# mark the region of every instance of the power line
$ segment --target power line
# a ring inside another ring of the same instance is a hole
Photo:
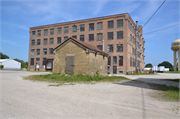
[[[178,24],[177,24],[167,27],[157,30],[146,33],[142,33],[144,34],[147,34],[159,31],[173,27],[174,27],[180,24],[179,22]]]
[[[143,27],[144,29],[145,26],[151,19],[161,7],[165,2],[167,0],[164,0],[164,1],[160,6],[150,18],[145,24]]]

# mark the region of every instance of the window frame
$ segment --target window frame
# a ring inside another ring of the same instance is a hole
[[[97,33],[97,37],[97,41],[101,41],[103,40],[103,33]],[[101,39],[99,40],[99,36],[98,35],[101,35]]]
[[[84,35],[80,35],[80,42],[81,41],[85,42],[84,41]],[[81,36],[83,36],[83,40],[81,40],[82,37]]]
[[[37,45],[41,45],[41,39],[37,39]]]
[[[48,36],[48,29],[44,29],[44,36]]]
[[[117,56],[113,56],[113,64],[117,64]]]
[[[50,38],[49,43],[49,45],[53,45],[54,43],[54,38]]]
[[[103,22],[97,22],[97,30],[102,30],[103,28]]]
[[[49,54],[53,54],[53,48],[49,48]]]
[[[123,34],[124,34],[123,31],[117,31],[117,39],[123,39]],[[122,37],[119,36],[121,36],[122,34]],[[119,33],[120,33],[120,34],[119,35]]]
[[[94,41],[94,34],[89,34],[89,41]],[[90,36],[93,36],[93,38],[92,40]]]
[[[57,44],[60,44],[61,42],[61,37],[57,37]],[[59,41],[60,41],[60,42],[59,43]]]
[[[110,21],[108,21],[108,27],[107,28],[109,29],[114,28],[114,21],[112,20]],[[112,24],[109,23],[113,22],[112,23]]]
[[[117,44],[116,46],[117,46],[117,52],[123,52],[123,44]],[[122,48],[122,50],[120,50]],[[119,45],[121,45],[119,46]],[[120,47],[120,48],[119,47]]]
[[[89,23],[89,31],[93,31],[94,29],[94,23]]]
[[[47,48],[43,48],[43,55],[47,55]],[[46,49],[46,54],[45,52]]]
[[[67,26],[65,27],[64,28],[64,34],[67,34],[69,30],[69,27]]]
[[[114,32],[107,32],[107,38],[108,40],[113,40],[114,39]],[[109,36],[111,34],[112,35],[112,38],[110,38],[110,36]],[[112,34],[111,33],[112,33]]]
[[[36,39],[31,40],[31,46],[36,46],[35,45],[35,40]],[[34,44],[34,45],[33,45],[33,44]]]
[[[37,32],[37,36],[41,36],[41,30],[38,30]]]
[[[48,43],[48,38],[44,38],[43,43],[43,45],[47,45]],[[46,43],[45,41],[46,39]]]
[[[57,30],[57,34],[62,34],[62,27],[58,27]]]
[[[50,35],[54,35],[54,28],[51,28],[50,31]]]
[[[123,25],[124,24],[123,21],[124,22],[123,19],[118,19],[117,22],[117,28],[122,27],[123,27]],[[121,23],[119,24],[123,24],[122,25],[120,25],[119,27],[118,21],[120,22],[123,22]]]
[[[109,53],[113,52],[114,48],[113,44],[109,44],[108,46],[107,44],[107,53],[108,51]],[[108,48],[110,45],[112,47]],[[111,50],[111,48],[112,48],[112,49]]]
[[[40,49],[36,49],[36,55],[40,55]]]

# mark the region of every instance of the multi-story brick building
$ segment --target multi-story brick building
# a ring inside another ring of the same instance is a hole
[[[33,27],[30,28],[29,51],[29,59],[28,70],[35,70],[37,67],[39,70],[52,69],[53,53],[53,49],[58,45],[70,37],[72,37],[82,41],[86,42],[95,46],[103,50],[103,46],[102,40],[104,40],[104,51],[108,53],[109,55],[108,61],[108,65],[110,65],[111,73],[122,73],[131,72],[135,70],[135,64],[136,66],[135,59],[136,55],[135,48],[136,45],[135,40],[135,26],[136,26],[134,22],[128,13],[124,13],[126,14],[121,14],[109,16],[95,18],[75,21],[60,23],[48,25]],[[137,63],[139,69],[144,69],[144,63],[145,65],[144,58],[144,45],[145,41],[143,37],[143,32],[142,26],[138,26],[138,52]],[[47,65],[44,61],[48,61]]]

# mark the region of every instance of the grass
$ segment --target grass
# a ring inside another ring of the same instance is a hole
[[[64,83],[69,83],[73,84],[73,82],[78,83],[85,83],[100,82],[112,82],[125,80],[129,80],[129,79],[124,77],[118,76],[120,77],[115,76],[109,77],[110,76],[100,77],[91,77],[87,75],[70,75],[66,76],[64,75],[60,75],[56,73],[52,73],[54,74],[40,75],[31,75],[33,76],[24,77],[24,79],[26,79],[34,81],[44,81],[52,83],[59,83],[59,85],[66,84]]]
[[[156,75],[153,73],[148,73],[144,72],[142,73],[137,73],[125,74],[128,75]]]
[[[176,71],[175,72],[173,71],[164,71],[164,73],[180,73],[180,72]]]
[[[156,89],[160,90],[162,92],[159,92],[159,95],[163,97],[163,99],[173,101],[180,101],[179,96],[179,88],[177,87],[169,86],[158,84],[148,83],[148,85],[155,88]]]

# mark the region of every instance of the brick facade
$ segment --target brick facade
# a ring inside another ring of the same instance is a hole
[[[54,48],[59,45],[58,40],[59,36],[61,39],[61,43],[64,42],[64,38],[68,37],[72,37],[72,36],[79,40],[80,36],[84,35],[84,42],[88,43],[97,47],[97,46],[102,45],[102,39],[104,39],[104,51],[108,53],[111,58],[111,73],[113,73],[113,66],[116,66],[117,72],[118,73],[120,73],[133,72],[135,68],[134,62],[135,58],[134,49],[136,44],[134,43],[135,37],[135,24],[134,22],[128,13],[124,13],[126,14],[121,14],[115,15],[96,18],[82,20],[62,23],[33,27],[30,28],[29,53],[29,62],[28,69],[33,70],[35,69],[36,62],[40,64],[40,70],[44,70],[43,59],[43,58],[54,57],[54,56],[55,55],[50,53],[50,48]],[[140,31],[138,34],[138,51],[140,55],[139,56],[137,60],[138,60],[138,68],[144,69],[144,63],[145,65],[144,59],[145,55],[144,54],[144,45],[145,41],[143,37],[143,31],[142,26],[137,26]],[[113,51],[111,52],[108,51],[108,45],[113,45]],[[118,51],[117,47],[122,45],[121,44],[123,45],[123,51]],[[79,31],[80,26],[81,26],[84,25],[84,31]],[[73,32],[73,26],[77,25],[77,30]],[[119,64],[120,60],[123,56],[123,65]],[[47,54],[43,54],[43,49],[47,49]],[[117,61],[113,63],[113,57],[116,56]],[[47,45],[43,44],[44,39],[47,39]],[[32,50],[34,49],[35,54],[31,56],[31,50]],[[108,33],[113,36],[110,40],[108,37]],[[92,22],[94,25],[94,29],[90,29]],[[54,29],[54,34],[50,34],[51,29]],[[31,65],[31,58],[34,58],[34,64],[32,63]],[[59,35],[58,32],[58,28],[61,28],[61,32]],[[37,49],[40,49],[40,54],[37,55]],[[102,28],[101,28],[97,25],[101,23],[102,23]],[[68,32],[67,34],[64,30],[68,27]],[[39,38],[41,42],[40,45],[37,44]],[[99,34],[102,34],[102,36],[99,41]],[[118,23],[119,20],[121,20],[121,24],[119,26]],[[48,30],[48,34],[44,35],[46,30]],[[50,41],[53,37],[54,42],[49,43],[51,42]],[[40,58],[40,61],[36,61],[36,58]],[[35,41],[35,45],[32,45],[33,40]],[[94,35],[94,39],[89,39]],[[41,30],[41,35],[36,34],[40,32]],[[32,34],[35,33],[35,35]]]

